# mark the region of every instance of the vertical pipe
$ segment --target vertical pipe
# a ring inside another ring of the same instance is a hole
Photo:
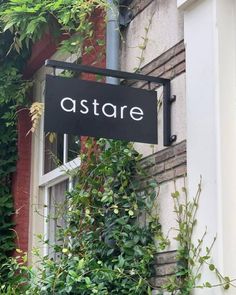
[[[107,13],[107,18],[106,41],[106,68],[114,70],[119,70],[119,49],[120,44],[119,25],[119,1],[117,0],[107,0],[108,5],[109,7]],[[116,85],[120,83],[118,78],[111,77],[107,77],[106,80],[107,83]],[[107,244],[111,247],[115,247],[115,241],[110,239],[105,234],[105,243]],[[105,225],[106,229],[110,227],[110,225],[108,221],[108,214],[107,217],[105,220]]]
[[[119,51],[120,43],[119,22],[119,5],[118,0],[107,0],[107,2],[109,6],[107,13],[107,19],[106,40],[106,67],[109,69],[118,70],[119,68]],[[119,79],[111,77],[107,77],[106,82],[112,84],[119,84]]]

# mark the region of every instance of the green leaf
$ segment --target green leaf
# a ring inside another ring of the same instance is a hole
[[[85,281],[86,285],[91,285],[91,281],[89,277],[85,277]]]
[[[205,285],[205,287],[210,288],[212,288],[212,285],[208,282],[206,282]]]
[[[213,271],[215,270],[215,266],[212,264],[210,264],[209,267],[210,270]]]
[[[133,210],[129,210],[128,212],[129,216],[133,216],[134,215],[134,211]]]

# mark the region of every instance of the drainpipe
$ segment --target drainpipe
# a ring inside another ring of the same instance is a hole
[[[107,19],[106,40],[106,68],[114,70],[119,70],[119,56],[120,42],[119,21],[119,1],[117,0],[107,0],[107,2],[109,6],[107,13]],[[107,77],[106,82],[112,84],[119,84],[119,79],[111,77]]]
[[[109,7],[107,12],[107,16],[106,39],[106,68],[114,70],[119,70],[119,50],[120,44],[119,21],[119,0],[107,0],[108,5]],[[106,233],[104,237],[105,238],[105,242],[109,247],[113,248],[117,247],[116,246],[115,240],[109,239]],[[106,77],[106,81],[107,83],[116,85],[120,83],[118,78],[110,77]],[[108,221],[109,214],[107,211],[107,218],[105,218],[105,227],[107,232],[109,233],[109,229],[112,228],[112,224],[111,226]]]

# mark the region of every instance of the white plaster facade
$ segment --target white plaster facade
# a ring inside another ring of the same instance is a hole
[[[155,0],[145,9],[138,15],[134,19],[129,25],[125,33],[123,41],[121,60],[121,69],[132,72],[139,63],[140,51],[139,45],[143,44],[143,38],[147,37],[147,44],[142,65],[143,66],[155,58],[160,55],[183,39],[183,13],[177,9],[176,0]],[[147,28],[149,24],[150,21],[151,23],[150,27],[146,36],[145,28]]]

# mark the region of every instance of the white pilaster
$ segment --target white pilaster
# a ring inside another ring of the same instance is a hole
[[[187,142],[188,179],[190,194],[194,195],[201,174],[203,178],[203,190],[200,200],[197,229],[195,233],[196,239],[201,236],[207,226],[207,236],[205,246],[209,246],[216,234],[217,238],[212,254],[214,264],[226,275],[236,278],[236,232],[234,228],[236,224],[236,175],[235,170],[236,162],[236,35],[235,0],[201,0],[189,1],[179,0],[178,5],[185,8],[184,22],[185,30],[186,58]],[[195,294],[201,295],[225,294],[223,289],[196,290]],[[213,274],[206,268],[202,271],[203,281],[216,282]],[[235,288],[226,294],[235,294]]]

